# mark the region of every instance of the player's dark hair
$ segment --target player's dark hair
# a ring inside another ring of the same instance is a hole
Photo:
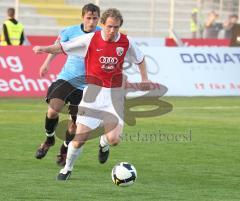
[[[120,20],[120,27],[123,23],[123,19],[122,15],[119,10],[114,8],[109,8],[111,9],[108,9],[102,14],[101,19],[101,23],[104,24],[105,24],[108,17],[112,17],[116,19]]]
[[[97,5],[90,3],[85,5],[84,6],[82,9],[82,17],[84,17],[84,15],[88,12],[93,12],[91,13],[97,12],[99,18],[100,16],[100,9]]]
[[[15,14],[15,9],[11,7],[12,8],[8,8],[7,11],[7,15],[12,18],[14,18]]]

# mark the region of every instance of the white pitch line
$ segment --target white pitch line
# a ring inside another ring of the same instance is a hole
[[[240,106],[204,106],[200,107],[202,106],[194,107],[184,107],[178,106],[180,107],[176,106],[176,108],[173,104],[173,110],[177,109],[184,110],[182,109],[187,110],[194,109],[199,110],[197,109],[210,110],[218,110],[235,109],[240,109]],[[39,110],[13,110],[7,109],[9,110],[0,110],[0,113],[4,113],[5,112],[9,113],[18,112],[30,113],[39,112],[43,112],[44,110],[45,109]],[[153,106],[155,106],[154,104]]]
[[[196,107],[174,107],[173,105],[173,110],[176,109],[198,109],[211,110],[215,110],[230,109],[240,109],[240,106],[206,106],[200,107],[202,106]]]
[[[6,110],[0,110],[0,113],[8,112],[6,113],[20,112],[28,113],[41,112],[45,110],[13,110],[10,109]]]

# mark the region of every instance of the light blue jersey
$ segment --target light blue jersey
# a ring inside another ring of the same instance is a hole
[[[61,71],[57,77],[57,79],[62,79],[67,81],[75,87],[82,90],[85,86],[84,82],[85,72],[85,68],[84,59],[83,57],[73,56],[68,56],[65,64]],[[68,27],[61,32],[60,35],[60,40],[61,42],[65,42],[82,35],[87,34],[87,33],[83,31],[83,25],[81,24],[82,25],[77,25]],[[97,26],[95,30],[96,31],[101,30],[101,28]]]

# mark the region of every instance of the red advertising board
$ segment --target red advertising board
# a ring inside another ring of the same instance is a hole
[[[230,44],[230,40],[228,39],[181,39],[185,46],[208,46],[206,47],[215,46],[229,46]],[[177,45],[175,41],[171,38],[167,38],[166,37],[165,46],[172,47],[176,47]]]
[[[0,97],[26,97],[41,96],[45,96],[49,85],[56,79],[56,76],[64,64],[66,57],[65,55],[58,55],[52,63],[48,74],[44,77],[40,79],[39,73],[39,69],[43,62],[47,56],[47,54],[42,54],[36,55],[32,50],[32,46],[24,46],[20,47],[0,47]]]

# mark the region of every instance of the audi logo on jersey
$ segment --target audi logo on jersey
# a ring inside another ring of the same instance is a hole
[[[99,62],[102,64],[101,68],[106,72],[110,72],[114,70],[116,66],[116,65],[118,62],[118,58],[116,57],[108,57],[102,56],[99,58]]]
[[[102,64],[117,64],[118,60],[116,57],[108,57],[102,56],[99,58],[99,62]]]

